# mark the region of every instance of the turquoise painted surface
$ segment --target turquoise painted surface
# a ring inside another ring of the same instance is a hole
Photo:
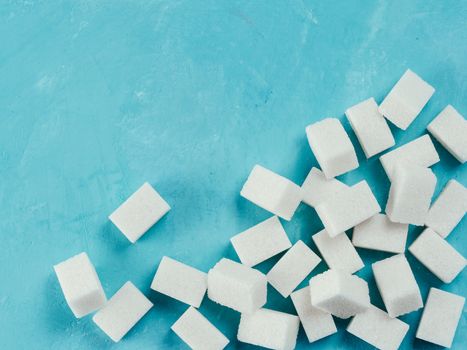
[[[406,133],[393,129],[399,145],[424,133],[426,125],[448,102],[467,115],[467,29],[465,23],[467,3],[460,1],[204,1],[3,1],[0,5],[0,233],[0,349],[186,349],[169,328],[186,307],[148,289],[159,260],[165,254],[206,271],[223,256],[236,259],[228,238],[269,216],[267,212],[239,197],[239,191],[254,163],[260,163],[300,184],[311,167],[317,164],[306,142],[305,125],[332,115],[342,119],[345,108],[373,95],[379,102],[407,68],[411,68],[437,88],[436,94]],[[116,346],[89,319],[75,320],[65,303],[51,265],[85,250],[96,265],[108,297],[127,280],[133,281],[155,304],[155,308]],[[146,180],[153,184],[174,209],[133,246],[107,221],[107,215]],[[383,208],[389,183],[377,158],[366,161],[353,133],[349,132],[361,162],[360,168],[342,177],[350,185],[366,177]],[[292,221],[284,224],[292,241],[302,239],[316,249],[309,236],[322,228],[314,210],[302,204]],[[232,340],[231,349],[251,349],[234,341],[239,315],[205,300],[200,310]],[[466,273],[446,287],[409,255],[410,261],[425,298],[430,285],[466,295]],[[466,170],[436,143],[442,161],[433,167],[438,178],[437,193],[451,177],[467,184]],[[315,344],[318,349],[363,349],[369,346],[344,331],[347,321],[338,321],[339,333]],[[370,281],[372,303],[382,306],[372,275],[370,264],[389,255],[359,250],[367,266],[359,274]],[[413,340],[421,311],[401,318],[412,326],[401,348],[431,348],[429,344]],[[293,313],[292,303],[270,288],[268,307]],[[465,220],[447,240],[467,256]],[[453,348],[466,348],[467,321],[464,313]],[[307,348],[305,337],[301,330],[297,348]],[[411,229],[409,243],[420,233],[421,228]],[[266,272],[274,259],[259,266]],[[322,262],[313,274],[326,268]]]

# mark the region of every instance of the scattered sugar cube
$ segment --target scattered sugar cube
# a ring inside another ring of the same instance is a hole
[[[380,211],[381,209],[378,203],[366,181],[361,181],[355,185],[339,192],[320,204],[315,208],[317,213],[329,235],[334,237],[355,226],[369,218]]]
[[[345,113],[360,143],[367,158],[369,158],[395,145],[395,141],[390,129],[384,117],[378,110],[378,106],[373,98],[370,98],[349,108]]]
[[[322,260],[302,241],[300,240],[288,250],[266,275],[268,281],[283,297],[288,297],[293,291],[308,275],[319,263]]]
[[[409,264],[406,258],[403,254],[400,254],[378,261],[372,264],[372,268],[378,289],[381,295],[387,311],[390,317],[394,318],[417,310],[423,306],[419,288]]]
[[[120,231],[127,237],[130,242],[134,243],[170,210],[170,206],[149,183],[145,183],[134,193],[108,217]]]
[[[379,108],[379,112],[382,114],[395,125],[405,131],[418,115],[434,93],[435,89],[412,71],[408,69],[384,99]]]
[[[231,242],[241,262],[245,265],[252,267],[276,255],[285,250],[289,249],[292,245],[281,223],[277,216],[274,216],[242,232],[231,238]]]
[[[101,309],[93,316],[93,320],[99,328],[100,328],[115,342],[120,341],[125,335],[153,306],[152,302],[147,299],[132,283],[128,281],[119,289],[102,309]]]
[[[386,206],[386,213],[391,221],[399,223],[411,224],[421,226],[425,223],[433,194],[436,186],[437,179],[431,169],[422,167],[416,165],[405,163],[398,163],[394,171],[394,178],[391,184],[388,199]]]
[[[369,307],[370,303],[368,285],[366,281],[357,276],[341,270],[330,269],[311,278],[310,283],[310,291],[311,303],[313,306],[340,318],[346,319],[364,311]]]
[[[428,131],[461,163],[465,163],[467,159],[467,122],[461,114],[452,106],[448,105],[427,127]]]
[[[329,268],[342,270],[352,274],[364,267],[364,264],[348,237],[345,233],[339,235],[335,237],[330,237],[326,230],[322,230],[311,237],[313,240]]]
[[[309,286],[293,292],[290,296],[295,308],[310,343],[328,336],[337,332],[337,329],[332,316],[330,314],[312,306],[310,296],[310,288]]]
[[[402,342],[409,328],[408,324],[396,318],[391,318],[387,313],[372,305],[367,310],[354,316],[347,328],[347,331],[371,345],[379,349],[390,350],[397,350]]]
[[[385,214],[378,213],[362,223],[354,227],[352,239],[353,246],[357,247],[393,253],[403,253],[405,249],[408,231],[408,224],[395,223],[391,222]]]
[[[423,265],[445,283],[450,283],[464,268],[466,263],[465,258],[446,241],[432,230],[431,228],[426,228],[412,244],[409,248],[409,250]]]
[[[335,178],[327,179],[321,171],[317,168],[313,167],[307,176],[303,183],[301,187],[302,197],[302,201],[308,205],[314,207],[318,205],[328,198],[333,196],[337,193],[343,189],[348,188],[348,186]]]
[[[255,165],[252,170],[240,193],[242,196],[258,206],[288,221],[292,218],[301,200],[301,192],[299,186],[287,179],[259,165]]]
[[[225,348],[230,341],[204,316],[197,310],[190,306],[172,326],[171,329],[192,349],[196,350],[200,349],[207,350],[220,350]]]
[[[465,301],[464,297],[435,288],[430,288],[429,294],[426,303],[416,334],[417,338],[445,347],[450,348],[462,313]]]
[[[332,178],[357,168],[359,164],[357,158],[354,148],[349,138],[340,121],[336,118],[327,118],[306,127],[306,132],[309,144],[326,178]]]
[[[438,154],[429,135],[426,134],[387,153],[380,157],[381,163],[391,182],[393,177],[393,172],[395,165],[399,162],[404,162],[418,165],[424,167],[429,167],[437,163],[440,159]]]
[[[151,285],[151,289],[163,294],[167,295],[186,304],[196,307],[200,306],[206,292],[207,286],[207,274],[192,267],[165,256],[161,260]]]
[[[425,225],[433,229],[433,230],[444,238],[446,238],[459,223],[464,216],[467,210],[467,189],[460,183],[454,180],[450,180],[429,210]]]
[[[262,307],[266,303],[267,295],[267,281],[266,276],[257,270],[225,258],[222,258],[208,273],[208,297],[215,302],[235,310],[242,313],[251,313]]]
[[[242,314],[241,317],[237,337],[239,341],[250,344],[264,347],[270,349],[290,350],[295,348],[299,327],[299,319],[297,316],[263,308],[251,314]]]
[[[54,269],[66,301],[75,317],[80,318],[89,314],[101,308],[106,302],[106,297],[100,281],[95,269],[90,260],[87,254],[83,252],[64,261],[54,266]]]

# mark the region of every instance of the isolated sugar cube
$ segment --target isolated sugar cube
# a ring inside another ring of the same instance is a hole
[[[93,317],[93,320],[99,328],[100,328],[115,342],[120,341],[131,328],[151,309],[153,305],[132,283],[128,281],[116,292],[103,308],[98,311]]]
[[[335,178],[327,179],[321,171],[317,168],[313,167],[307,176],[303,183],[301,187],[302,197],[302,201],[308,205],[314,207],[326,200],[328,198],[333,196],[340,191],[344,189],[348,188],[348,186]]]
[[[449,283],[464,269],[466,262],[464,257],[444,239],[437,234],[430,228],[426,228],[416,239],[409,248],[409,250],[423,265],[445,283]]]
[[[172,326],[171,328],[191,349],[198,350],[221,350],[225,348],[230,341],[204,316],[197,310],[190,306]]]
[[[196,307],[200,306],[206,292],[207,286],[207,274],[192,267],[165,256],[161,260],[151,285],[151,289],[163,294],[167,295],[186,304]]]
[[[234,236],[230,240],[241,262],[245,265],[252,267],[291,247],[292,245],[281,223],[277,216],[274,216]]]
[[[367,310],[354,316],[347,327],[347,331],[378,349],[387,350],[397,350],[402,342],[409,329],[409,325],[406,323],[396,318],[391,318],[387,313],[372,305]]]
[[[264,347],[270,349],[291,350],[295,348],[299,327],[299,319],[297,316],[263,308],[251,314],[242,314],[240,320],[237,337],[239,341],[250,344]]]
[[[301,194],[300,187],[291,181],[259,165],[255,165],[252,170],[240,193],[242,196],[258,206],[286,220],[290,220],[294,214],[301,200]]]
[[[461,184],[455,180],[450,180],[436,200],[434,202],[429,210],[425,225],[433,229],[437,233],[445,239],[459,223],[464,216],[467,210],[467,189]]]
[[[398,163],[394,171],[394,178],[391,184],[388,199],[386,206],[386,213],[391,221],[399,223],[411,224],[421,226],[425,223],[433,194],[436,186],[437,179],[431,169],[407,163]]]
[[[328,336],[337,332],[337,329],[331,314],[323,311],[311,305],[310,291],[310,287],[308,286],[292,293],[290,296],[301,322],[310,343]]]
[[[208,273],[208,297],[215,302],[222,305],[233,309],[242,313],[252,313],[261,307],[266,303],[267,295],[267,281],[266,276],[257,270],[225,258],[222,258]]]
[[[370,304],[368,283],[366,281],[357,276],[341,270],[330,269],[311,278],[310,283],[310,292],[311,304],[316,307],[337,317],[345,319],[362,312],[368,308]]]
[[[409,224],[394,223],[384,214],[378,213],[367,220],[356,226],[353,228],[352,244],[356,247],[393,253],[402,253],[405,251],[408,229]]]
[[[87,254],[83,252],[64,261],[54,266],[54,269],[66,301],[76,318],[80,318],[89,314],[101,308],[106,303],[106,297],[100,281],[95,269],[90,260]]]
[[[364,264],[348,237],[345,233],[339,235],[335,237],[330,237],[326,230],[321,230],[321,231],[313,235],[312,238],[322,256],[329,268],[342,270],[352,274],[364,267]]]
[[[369,158],[395,145],[395,141],[390,129],[384,117],[378,110],[378,106],[373,98],[370,98],[347,109],[345,113],[360,143],[367,158]]]
[[[309,144],[326,178],[332,178],[345,173],[358,167],[358,160],[353,146],[349,138],[340,121],[336,118],[327,118],[306,127],[306,132]]]
[[[462,314],[465,301],[464,297],[435,288],[430,288],[429,294],[426,303],[416,334],[417,338],[445,347],[450,348],[452,344],[460,318]]]
[[[417,310],[423,306],[419,288],[409,264],[406,258],[403,254],[399,254],[376,262],[372,264],[372,268],[377,286],[382,298],[389,316],[394,318]]]
[[[412,71],[408,69],[387,95],[379,107],[379,112],[382,114],[395,125],[402,130],[406,130],[413,121],[419,114],[431,97],[435,91],[435,89]]]
[[[108,217],[120,231],[127,237],[130,242],[134,243],[170,210],[170,206],[149,183],[145,183],[134,193]]]
[[[467,122],[461,114],[452,106],[448,105],[427,127],[428,131],[461,163],[465,163],[467,159]]]
[[[288,250],[266,275],[268,282],[284,297],[288,297],[293,291],[308,275],[319,263],[322,260],[302,241],[300,240]]]
[[[353,186],[339,192],[318,205],[315,209],[326,230],[332,238],[355,226],[369,218],[380,211],[381,209],[378,203],[366,181],[361,181]]]

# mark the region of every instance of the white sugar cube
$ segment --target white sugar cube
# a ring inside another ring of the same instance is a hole
[[[416,334],[417,338],[445,347],[450,348],[460,319],[462,314],[465,301],[464,297],[435,288],[430,288],[429,294],[426,303]]]
[[[310,287],[306,287],[292,293],[290,296],[299,317],[308,339],[310,343],[328,336],[337,332],[337,329],[331,314],[312,306],[310,295]]]
[[[460,183],[454,180],[450,180],[436,200],[434,202],[429,210],[425,225],[433,229],[437,233],[443,237],[446,238],[459,223],[464,216],[467,210],[467,189]]]
[[[288,250],[266,275],[268,281],[283,297],[288,297],[293,291],[308,275],[319,263],[321,260],[304,242],[299,240]]]
[[[274,216],[242,232],[231,238],[231,242],[242,263],[248,266],[254,266],[291,247],[292,245],[281,223],[277,216]]]
[[[326,230],[322,230],[311,237],[313,240],[329,268],[343,270],[352,274],[364,267],[364,264],[348,237],[345,233],[339,235],[335,237],[330,237]]]
[[[395,141],[390,129],[384,117],[378,110],[378,106],[373,98],[370,98],[349,108],[345,113],[360,143],[367,158],[377,154],[395,145]]]
[[[394,318],[417,310],[423,306],[419,288],[409,264],[406,258],[402,253],[394,256],[381,260],[372,264],[372,268],[377,286],[389,315]]]
[[[371,345],[379,349],[388,350],[397,350],[402,342],[409,328],[408,324],[396,318],[391,318],[387,313],[372,305],[367,310],[354,316],[353,318],[347,327],[347,331]]]
[[[406,130],[413,121],[419,114],[436,90],[411,70],[407,70],[385,98],[379,108],[379,112],[382,114],[395,125],[402,130]]]
[[[366,181],[361,181],[353,186],[339,192],[320,204],[315,208],[317,213],[329,235],[333,237],[355,226],[369,218],[380,211],[381,209],[378,203]]]
[[[310,283],[310,290],[311,304],[316,307],[337,317],[345,319],[362,312],[368,308],[370,304],[369,294],[369,290],[367,282],[356,275],[352,275],[344,271],[331,269],[311,278]]]
[[[313,167],[307,176],[303,183],[301,187],[302,197],[302,201],[308,205],[314,207],[321,203],[328,198],[333,196],[337,193],[343,189],[348,188],[348,186],[335,178],[327,179],[321,171],[317,168]]]
[[[440,161],[440,159],[438,154],[429,135],[426,134],[401,146],[387,153],[380,157],[381,163],[391,182],[393,177],[393,172],[395,165],[399,162],[414,164],[424,167],[429,167]]]
[[[242,314],[241,317],[237,337],[239,341],[250,344],[264,347],[269,349],[286,350],[290,350],[295,348],[299,327],[299,319],[297,316],[263,308],[251,314]]]
[[[455,108],[449,105],[427,126],[428,131],[460,162],[465,163],[467,159],[467,122],[464,118]]]
[[[149,183],[145,183],[134,193],[108,217],[114,224],[127,238],[130,242],[134,243],[170,210],[170,206]]]
[[[352,243],[356,247],[388,252],[395,253],[404,253],[408,231],[408,224],[395,223],[389,220],[385,214],[378,213],[369,219],[354,227],[352,239]]]
[[[235,310],[242,313],[252,313],[261,307],[266,303],[267,293],[267,281],[266,276],[257,270],[225,258],[222,258],[208,273],[208,297],[215,302]]]
[[[336,118],[327,118],[306,127],[306,132],[309,144],[323,172],[327,178],[332,178],[345,173],[358,167],[358,160],[353,146],[349,138],[340,121]]]
[[[104,307],[93,316],[93,320],[99,328],[100,328],[115,342],[119,342],[132,327],[152,308],[153,304],[130,282],[126,282],[112,297]]]
[[[300,187],[291,181],[259,165],[255,165],[252,170],[240,193],[242,196],[258,206],[286,220],[290,220],[294,214],[301,200],[301,194]]]
[[[80,318],[101,308],[106,303],[106,297],[98,276],[87,254],[83,252],[64,261],[54,266],[54,269],[66,301],[76,318]]]
[[[388,200],[386,206],[386,213],[391,221],[399,223],[411,224],[421,226],[425,223],[433,194],[436,186],[437,179],[431,169],[418,166],[406,163],[398,163],[394,171],[394,178],[391,184]]]
[[[204,316],[197,310],[190,306],[172,326],[171,328],[191,349],[198,350],[220,350],[225,348],[230,341]]]
[[[151,289],[163,294],[167,295],[186,304],[196,307],[200,306],[206,292],[207,286],[207,274],[192,267],[177,261],[168,257],[164,256],[161,261],[155,275],[151,285]]]
[[[444,239],[437,234],[430,228],[426,228],[412,244],[409,248],[409,250],[421,263],[441,280],[445,283],[449,283],[464,269],[466,262],[464,257]]]

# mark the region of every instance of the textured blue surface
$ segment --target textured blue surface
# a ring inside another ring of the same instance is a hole
[[[373,95],[379,102],[407,68],[411,68],[438,89],[431,101],[406,132],[393,129],[398,146],[424,133],[426,125],[448,102],[467,115],[467,29],[465,25],[467,1],[204,1],[2,1],[0,5],[0,272],[0,349],[186,349],[169,328],[186,307],[148,289],[161,256],[168,255],[206,271],[223,256],[236,259],[228,238],[270,215],[240,197],[239,191],[254,163],[259,163],[301,184],[311,166],[318,164],[307,145],[304,126],[328,116],[343,118],[345,108]],[[108,297],[130,279],[154,301],[156,307],[116,346],[87,318],[75,320],[64,301],[52,268],[53,264],[85,250],[95,264]],[[174,209],[133,246],[107,220],[108,214],[145,181],[152,183]],[[377,158],[366,161],[353,133],[349,132],[361,162],[360,168],[341,178],[350,185],[366,177],[384,209],[389,183]],[[205,299],[200,310],[232,340],[230,348],[249,349],[253,347],[236,343],[235,336],[240,315]],[[302,204],[292,221],[283,223],[292,241],[302,239],[316,249],[309,236],[322,228],[314,210]],[[430,285],[466,295],[466,273],[446,287],[408,254],[425,300]],[[438,178],[437,193],[451,177],[467,184],[466,171],[436,143],[442,161],[433,167]],[[315,344],[318,349],[366,349],[366,344],[344,331],[347,321],[338,321],[339,333]],[[382,306],[372,275],[370,263],[390,255],[359,250],[367,266],[358,274],[368,279],[373,303]],[[413,340],[421,311],[401,318],[412,325],[402,348],[432,348],[427,343]],[[467,256],[466,219],[447,240]],[[268,307],[293,313],[292,303],[270,288]],[[464,313],[453,348],[467,347],[467,321]],[[301,329],[297,348],[308,347]],[[411,229],[409,243],[421,232],[421,228]],[[275,260],[259,265],[265,272]],[[326,268],[322,262],[313,274]]]

